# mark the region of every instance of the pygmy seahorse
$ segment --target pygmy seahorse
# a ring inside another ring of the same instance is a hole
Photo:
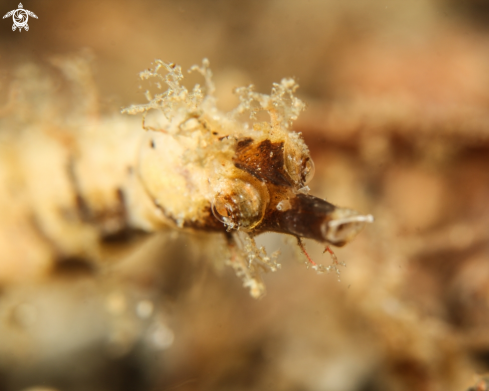
[[[6,122],[12,129],[0,133],[0,282],[8,282],[16,278],[36,278],[49,268],[54,259],[81,257],[96,260],[103,258],[102,245],[107,238],[133,231],[154,232],[169,226],[178,229],[214,232],[225,235],[232,250],[232,264],[256,298],[265,291],[259,272],[278,268],[277,260],[256,247],[253,237],[263,232],[275,232],[296,236],[300,246],[302,237],[337,246],[345,245],[373,218],[332,204],[309,194],[308,184],[314,173],[314,165],[301,135],[291,130],[291,124],[304,108],[304,103],[293,95],[298,85],[291,78],[274,84],[270,95],[255,92],[252,86],[236,89],[241,103],[231,112],[221,112],[216,105],[215,90],[208,61],[190,69],[202,74],[206,86],[196,85],[191,91],[182,85],[182,67],[156,60],[154,68],[141,72],[140,78],[153,80],[160,90],[153,96],[147,91],[148,103],[125,108],[123,114],[143,114],[143,127],[126,115],[84,120],[72,127],[44,121],[23,124],[21,120]],[[332,268],[313,264],[318,271],[328,271]],[[261,113],[268,113],[268,119],[257,120]]]

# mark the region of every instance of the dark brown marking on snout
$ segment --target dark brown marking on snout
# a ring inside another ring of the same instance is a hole
[[[284,142],[273,143],[269,140],[265,140],[259,143],[253,143],[253,139],[247,138],[239,141],[237,147],[235,155],[233,159],[236,167],[247,172],[262,181],[271,183],[277,186],[291,187],[294,183],[285,170],[284,157]]]
[[[315,240],[319,242],[326,242],[321,228],[326,221],[331,220],[331,216],[336,208],[333,204],[319,198],[309,195],[301,194],[297,194],[289,198],[290,208],[282,212],[274,207],[269,208],[263,221],[258,228],[261,232],[269,231],[282,233]],[[336,243],[334,245],[342,245]]]

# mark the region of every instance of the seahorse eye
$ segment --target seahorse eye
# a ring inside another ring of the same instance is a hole
[[[284,157],[285,169],[293,181],[300,185],[304,185],[310,182],[314,175],[315,169],[314,163],[308,154],[301,154],[300,152],[286,149]]]
[[[212,205],[212,211],[215,217],[227,226],[228,230],[237,229],[243,229],[248,230],[253,228],[262,220],[264,212],[265,205],[259,192],[253,185],[240,179],[232,179],[222,191],[217,194]]]
[[[284,167],[286,171],[290,177],[295,183],[299,183],[301,180],[301,168],[302,160],[300,156],[292,150],[286,148],[284,154]]]
[[[308,184],[312,179],[314,175],[315,171],[315,166],[313,161],[310,157],[306,157],[303,161],[302,168],[302,183],[304,184]]]

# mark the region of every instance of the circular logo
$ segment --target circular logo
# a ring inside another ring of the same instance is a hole
[[[18,29],[20,33],[23,28],[27,32],[30,29],[27,23],[29,16],[38,19],[37,15],[30,11],[24,9],[22,3],[19,2],[18,9],[10,11],[3,16],[3,19],[12,16],[13,20],[12,31],[16,31]]]
[[[18,27],[24,27],[27,23],[28,19],[28,15],[25,9],[18,9],[14,12],[13,16],[13,20],[14,24]]]

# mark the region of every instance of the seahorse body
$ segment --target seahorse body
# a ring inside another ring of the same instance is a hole
[[[232,242],[241,242],[239,261],[232,263],[256,297],[263,293],[263,287],[259,275],[260,269],[276,269],[275,262],[254,247],[253,236],[269,230],[337,245],[346,244],[372,218],[331,204],[308,194],[307,183],[313,175],[312,159],[302,137],[288,128],[305,105],[292,95],[297,87],[293,80],[285,79],[274,85],[271,95],[258,94],[250,87],[237,89],[242,103],[231,113],[223,113],[216,108],[210,71],[205,60],[202,67],[193,67],[206,78],[206,95],[198,85],[191,92],[179,84],[183,76],[179,67],[158,61],[155,68],[141,73],[142,78],[159,78],[170,87],[165,91],[149,98],[149,104],[132,106],[124,111],[130,114],[144,113],[144,130],[134,117],[118,116],[81,122],[74,131],[65,131],[50,123],[34,123],[22,129],[2,132],[0,142],[0,205],[2,212],[0,228],[0,281],[40,276],[51,267],[53,260],[79,258],[104,261],[103,244],[114,237],[136,231],[151,232],[168,227],[226,233]],[[253,121],[256,111],[267,111],[271,121]],[[147,126],[147,114],[155,114],[154,127]],[[252,121],[239,120],[245,112],[250,112]],[[166,68],[166,77],[158,72]]]

